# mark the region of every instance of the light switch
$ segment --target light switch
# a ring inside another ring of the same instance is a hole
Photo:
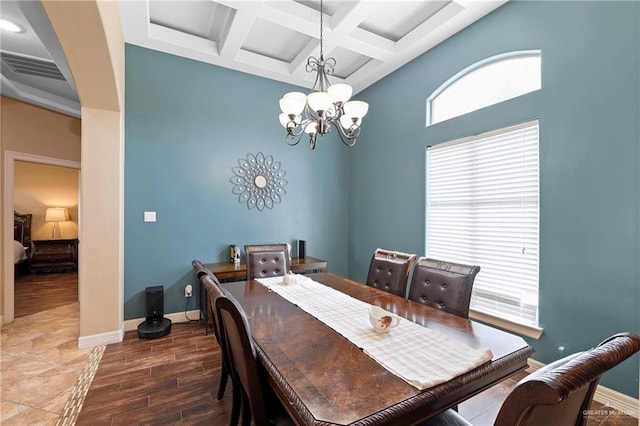
[[[156,212],[149,212],[145,211],[144,214],[144,222],[156,222]]]

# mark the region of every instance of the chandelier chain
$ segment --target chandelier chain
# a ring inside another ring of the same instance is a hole
[[[320,58],[321,62],[324,58],[323,57],[323,0],[320,0]]]

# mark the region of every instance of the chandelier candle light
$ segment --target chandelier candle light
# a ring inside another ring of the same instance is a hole
[[[287,132],[286,141],[291,146],[297,145],[305,133],[309,135],[311,150],[315,148],[318,135],[323,136],[330,132],[332,125],[338,129],[338,133],[343,143],[348,146],[354,146],[360,133],[360,127],[363,117],[367,114],[369,105],[365,102],[350,100],[353,90],[349,84],[339,84],[329,85],[328,75],[333,75],[336,62],[334,58],[324,59],[323,50],[323,0],[320,4],[320,58],[309,57],[305,68],[307,72],[317,72],[312,94],[306,95],[300,92],[289,92],[280,99],[279,104],[282,112],[279,116],[280,122]]]

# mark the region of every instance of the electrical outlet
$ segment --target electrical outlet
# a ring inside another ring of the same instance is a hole
[[[186,285],[184,290],[185,296],[185,298],[188,298],[192,296],[192,291],[193,289],[191,285]]]

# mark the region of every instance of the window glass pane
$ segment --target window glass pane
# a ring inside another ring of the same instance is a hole
[[[480,266],[481,270],[475,279],[471,304],[472,309],[526,325],[538,326],[538,278],[539,192],[538,125],[537,121],[432,147],[427,152],[427,230],[426,253],[431,258]]]
[[[541,88],[541,58],[539,52],[505,57],[501,55],[501,59],[485,61],[475,65],[444,85],[444,89],[438,89],[434,98],[430,100],[428,124],[434,124],[455,117],[537,90]]]

